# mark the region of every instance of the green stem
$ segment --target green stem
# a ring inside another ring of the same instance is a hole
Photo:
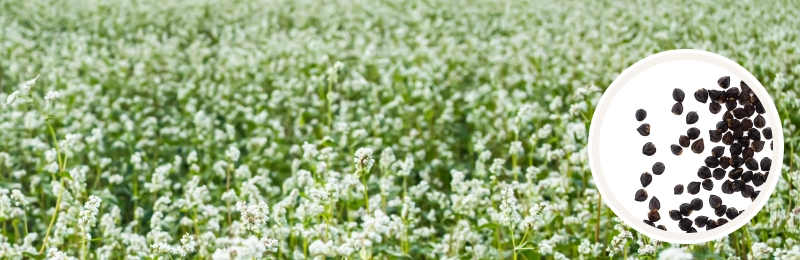
[[[513,248],[512,252],[513,258],[515,260],[517,259],[516,248],[517,244],[516,246],[514,231],[514,229],[512,226],[510,229],[511,233],[512,243]]]
[[[64,187],[64,178],[61,178],[59,193],[55,207],[55,210],[48,227],[43,242],[41,249],[40,247],[39,255],[43,254],[47,244],[50,232],[53,226],[59,211],[60,205],[61,204]]]
[[[366,173],[363,172],[363,170],[359,170],[362,171],[362,178],[363,182],[364,194],[365,206],[367,215],[371,214],[370,213],[369,206],[369,199],[367,185]]]

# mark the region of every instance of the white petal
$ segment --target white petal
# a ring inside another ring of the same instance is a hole
[[[19,92],[17,91],[15,91],[9,95],[6,100],[6,105],[8,105],[14,102],[19,94]]]

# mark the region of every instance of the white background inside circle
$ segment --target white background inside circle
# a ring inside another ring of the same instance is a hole
[[[733,61],[722,56],[706,51],[684,49],[668,51],[652,55],[641,60],[624,71],[614,81],[604,93],[597,106],[590,127],[588,147],[589,151],[589,160],[594,181],[603,198],[603,202],[620,218],[632,228],[643,234],[665,242],[686,244],[701,243],[720,238],[729,234],[749,222],[767,202],[779,178],[779,174],[771,174],[762,188],[762,193],[746,210],[742,215],[724,226],[711,231],[692,235],[654,230],[649,226],[641,222],[641,218],[625,210],[623,199],[618,200],[613,194],[600,164],[605,158],[599,151],[599,141],[600,129],[604,123],[603,117],[607,114],[608,107],[618,92],[626,86],[628,81],[639,73],[659,64],[672,61],[687,60],[704,61],[715,65],[733,72],[731,76],[744,78],[747,82],[755,82],[750,86],[755,94],[759,96],[767,112],[767,122],[772,125],[775,145],[772,158],[783,158],[784,149],[781,122],[772,99],[758,80],[745,69]],[[777,173],[781,172],[782,160],[773,160],[771,171]]]
[[[684,60],[664,63],[654,66],[632,78],[610,103],[600,134],[600,153],[605,155],[600,163],[608,183],[615,197],[621,200],[627,210],[644,220],[647,216],[649,199],[655,196],[660,200],[662,207],[659,212],[662,218],[656,225],[665,225],[670,232],[686,233],[677,228],[677,222],[669,218],[668,211],[679,207],[683,203],[688,203],[695,198],[701,198],[704,203],[703,209],[688,216],[691,220],[700,215],[715,219],[719,218],[707,203],[710,194],[719,195],[726,206],[741,210],[746,208],[752,203],[750,199],[742,197],[740,193],[726,194],[722,193],[719,187],[728,177],[718,180],[712,179],[715,187],[710,191],[703,189],[697,194],[692,195],[685,191],[682,195],[673,195],[674,185],[683,184],[685,189],[691,181],[702,181],[696,174],[713,147],[718,146],[726,147],[725,156],[730,156],[730,152],[724,144],[710,142],[708,130],[714,129],[717,122],[721,121],[722,113],[714,114],[710,113],[708,107],[710,102],[702,103],[695,100],[694,93],[699,88],[723,90],[716,85],[717,78],[732,73],[712,64],[700,61]],[[693,153],[690,148],[683,148],[683,153],[679,156],[672,155],[669,145],[678,144],[679,135],[686,135],[686,131],[692,127],[696,127],[702,131],[700,137],[704,140],[706,149],[700,154]],[[634,193],[643,187],[638,179],[643,172],[651,172],[652,165],[659,161],[666,165],[666,172],[661,175],[653,175],[653,181],[645,190],[649,193],[648,202],[634,202]],[[671,114],[671,108],[677,102],[672,99],[673,88],[681,88],[686,95],[683,105],[684,111],[682,115]],[[642,155],[642,146],[647,142],[654,142],[658,152],[652,156]],[[686,115],[691,111],[697,111],[700,119],[696,124],[687,125],[685,121]],[[636,130],[643,122],[650,124],[652,133],[648,136],[640,136]],[[641,122],[636,121],[634,115],[639,107],[648,111],[646,119]],[[771,151],[767,146],[763,151],[754,155],[757,160],[770,155]],[[732,75],[730,85],[738,87],[740,79]],[[694,227],[700,232],[705,232],[704,228]]]

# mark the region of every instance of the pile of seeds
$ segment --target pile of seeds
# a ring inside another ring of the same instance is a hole
[[[698,180],[676,185],[673,189],[673,195],[682,195],[685,191],[691,195],[697,195],[702,189],[714,192],[714,180],[723,181],[717,191],[726,194],[740,193],[742,197],[755,201],[760,192],[757,188],[766,182],[772,162],[769,157],[757,158],[755,154],[762,151],[767,140],[770,140],[770,149],[772,149],[772,131],[770,127],[766,127],[765,108],[759,99],[745,82],[741,81],[739,87],[730,87],[730,77],[725,76],[718,79],[717,84],[719,88],[701,88],[694,92],[694,99],[701,103],[709,103],[709,112],[714,115],[722,114],[718,123],[708,128],[709,142],[721,144],[712,148],[697,171]],[[700,198],[693,198],[690,202],[679,204],[678,209],[669,210],[670,219],[677,221],[677,228],[687,233],[696,233],[698,227],[710,230],[723,225],[744,212],[725,205],[719,196],[711,194],[707,200],[717,218],[713,219],[701,215],[694,217],[694,222],[689,218],[693,212],[703,209],[704,201]],[[699,137],[702,131],[696,127],[692,127],[687,130],[685,135],[680,135],[677,144],[670,144],[671,153],[679,157],[683,152],[683,148],[690,148],[695,154],[702,154],[705,150],[704,139]],[[660,220],[660,201],[654,196],[650,199],[648,215],[644,222],[649,225],[667,231],[667,227],[654,223]],[[642,202],[647,200],[648,194],[645,189],[653,180],[653,176],[648,172],[644,172],[639,179],[643,187],[635,193],[635,201]],[[675,115],[683,115],[685,92],[676,87],[671,94],[676,103],[672,107],[671,112]],[[685,115],[686,125],[692,125],[698,122],[700,117],[696,111],[691,111]],[[647,141],[642,148],[642,153],[647,156],[653,156],[656,152],[655,144]],[[652,168],[653,174],[660,175],[664,173],[665,164],[657,161]],[[650,124],[644,123],[636,130],[643,136],[650,136]],[[647,115],[645,109],[638,109],[635,115],[638,121],[644,121]]]

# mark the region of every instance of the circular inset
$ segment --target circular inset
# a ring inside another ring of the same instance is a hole
[[[695,50],[675,50],[652,55],[636,63],[619,75],[604,93],[593,115],[589,136],[589,158],[594,180],[606,204],[627,224],[639,232],[661,241],[686,244],[702,243],[728,235],[750,221],[764,205],[774,190],[778,180],[784,151],[781,121],[774,103],[761,83],[748,71],[733,61],[713,53]]]

